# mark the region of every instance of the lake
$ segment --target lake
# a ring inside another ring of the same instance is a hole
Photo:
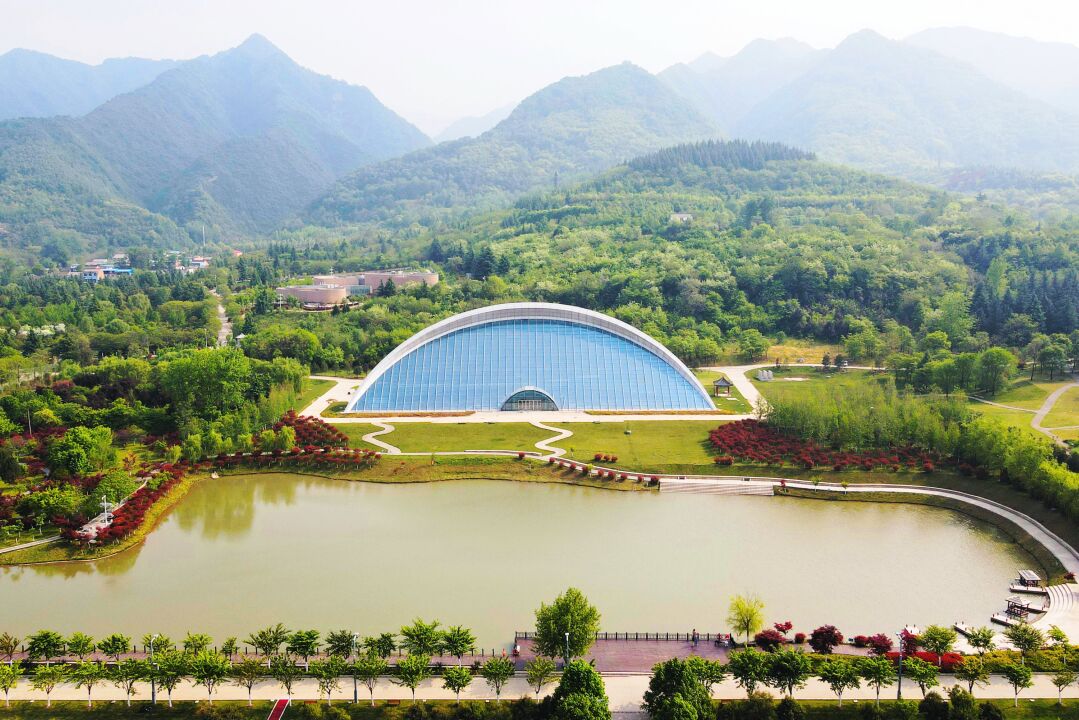
[[[197,484],[140,547],[97,562],[1,569],[0,574],[0,630],[25,635],[42,628],[101,636],[117,630],[140,638],[145,632],[163,632],[177,639],[188,631],[209,632],[217,641],[281,621],[291,628],[350,629],[366,635],[397,628],[417,617],[470,626],[488,649],[511,642],[514,630],[533,629],[535,608],[570,585],[580,587],[603,614],[602,628],[609,631],[720,631],[730,594],[755,593],[765,602],[767,622],[792,620],[798,632],[831,622],[848,635],[896,631],[906,624],[986,623],[1001,607],[1018,568],[1037,565],[997,528],[949,510],[922,506],[753,497],[619,492],[555,484],[469,481],[416,484],[373,484],[274,474],[226,477]]]

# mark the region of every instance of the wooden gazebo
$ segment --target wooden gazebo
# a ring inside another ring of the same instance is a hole
[[[721,388],[724,395],[730,395],[730,388],[733,387],[733,383],[724,376],[722,376],[713,381],[714,395],[718,397],[720,393]]]

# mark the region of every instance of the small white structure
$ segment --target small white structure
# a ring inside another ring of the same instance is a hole
[[[693,222],[694,216],[690,213],[677,212],[669,214],[669,223],[678,223],[683,224]]]
[[[756,377],[758,381],[766,382],[774,380],[774,376],[772,370],[762,369],[758,371]]]

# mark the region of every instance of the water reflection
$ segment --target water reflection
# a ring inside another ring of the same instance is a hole
[[[800,629],[832,621],[848,634],[871,633],[907,622],[948,624],[957,619],[984,621],[1001,606],[1016,568],[1033,564],[1005,535],[972,519],[943,509],[906,505],[802,501],[797,499],[620,493],[571,486],[482,481],[404,485],[355,483],[270,474],[227,477],[198,484],[140,547],[103,561],[0,570],[0,605],[22,634],[43,627],[100,634],[117,631],[140,635],[150,628],[176,636],[194,628],[215,636],[240,635],[276,621],[294,627],[351,627],[366,634],[394,628],[416,616],[470,624],[487,646],[505,641],[514,630],[530,627],[535,606],[570,585],[580,586],[604,612],[604,629],[624,631],[684,631],[691,627],[719,629],[728,595],[748,591],[762,595],[770,615],[793,620]],[[835,603],[837,588],[856,588],[839,608]]]

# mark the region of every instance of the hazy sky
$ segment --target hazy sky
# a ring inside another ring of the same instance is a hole
[[[928,27],[964,25],[1036,38],[1079,44],[1079,3],[1074,0],[601,0],[356,0],[0,0],[0,53],[20,46],[92,63],[115,56],[187,58],[232,47],[254,32],[262,33],[303,66],[350,82],[368,86],[383,102],[431,134],[460,116],[480,114],[516,101],[554,80],[628,60],[654,72],[709,51],[730,55],[755,38],[795,37],[818,47],[830,47],[852,32],[868,27],[896,39]]]

